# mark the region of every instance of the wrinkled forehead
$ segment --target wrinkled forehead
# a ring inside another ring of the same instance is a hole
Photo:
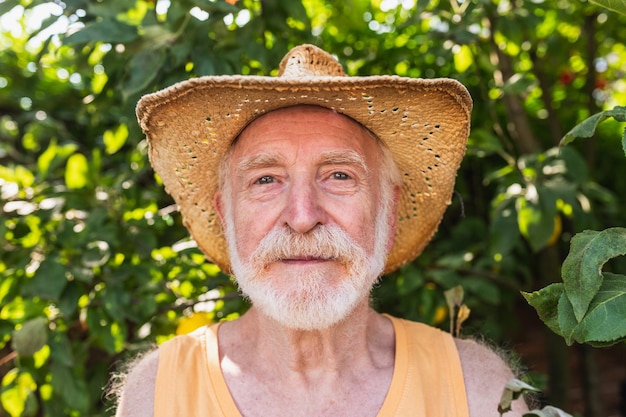
[[[256,140],[256,138],[269,130],[273,132],[279,131],[285,128],[296,126],[296,132],[300,133],[299,122],[303,127],[307,125],[309,130],[313,126],[319,126],[319,132],[327,132],[326,128],[330,127],[339,130],[343,136],[355,138],[369,148],[375,143],[377,149],[386,147],[378,137],[360,123],[348,116],[329,108],[312,105],[296,105],[271,111],[260,116],[248,124],[231,143],[227,157],[232,156],[233,151],[244,138]]]
[[[340,113],[333,109],[320,106],[310,105],[296,105],[273,110],[260,116],[249,123],[240,133],[231,144],[231,148],[236,145],[240,138],[249,135],[254,135],[257,130],[268,124],[280,124],[282,120],[288,119],[305,120],[313,120],[322,124],[329,124],[341,126],[350,131],[356,135],[361,135],[365,134],[376,141],[380,141],[376,136],[361,124],[347,115]]]
[[[362,155],[371,162],[370,168],[375,169],[380,165],[379,158],[387,159],[384,154],[388,153],[386,146],[370,131],[357,121],[332,109],[313,105],[297,105],[271,111],[255,119],[244,128],[231,144],[221,163],[219,175],[220,179],[220,186],[224,185],[224,174],[232,165],[233,157],[238,160],[247,154],[251,145],[257,150],[261,148],[270,148],[278,142],[278,136],[285,141],[285,135],[281,134],[286,131],[294,132],[295,137],[300,133],[300,123],[308,129],[315,131],[319,125],[319,132],[329,132],[329,126],[337,132],[341,132],[338,137],[354,139],[342,141],[342,146]],[[311,141],[317,141],[318,137],[312,134]],[[320,141],[324,135],[320,135]]]

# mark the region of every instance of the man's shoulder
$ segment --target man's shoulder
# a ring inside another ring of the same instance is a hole
[[[113,393],[119,398],[116,417],[153,417],[154,399],[155,388],[158,369],[160,353],[158,347],[135,359],[129,364],[126,367],[129,371],[121,376],[118,382],[115,390],[120,392]]]
[[[481,341],[455,338],[455,342],[461,362],[471,416],[498,416],[497,407],[506,383],[516,377],[517,370],[510,359],[501,351]],[[514,403],[511,417],[520,416],[529,409],[521,398]]]
[[[194,357],[187,354],[193,349],[203,349],[205,335],[210,327],[204,326],[188,334],[178,335],[156,347],[136,357],[124,366],[122,371],[115,377],[111,387],[111,395],[118,398],[117,417],[152,417],[153,413],[155,392],[160,360],[162,357],[167,361],[174,359],[174,365],[178,365],[180,361],[193,361]]]

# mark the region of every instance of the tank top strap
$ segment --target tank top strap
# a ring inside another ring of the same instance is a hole
[[[448,333],[424,324],[387,316],[393,324],[396,337],[396,354],[393,377],[386,400],[377,416],[381,417],[469,417],[467,398],[460,359],[453,337]]]
[[[211,326],[204,327],[190,334],[178,336],[163,343],[159,347],[159,362],[155,387],[154,417],[190,416],[227,417],[240,415],[225,412],[219,404],[222,396],[231,397],[221,374],[217,338],[219,323]]]

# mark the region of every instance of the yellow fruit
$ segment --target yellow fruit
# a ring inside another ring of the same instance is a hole
[[[554,226],[553,231],[547,243],[547,246],[551,246],[555,244],[558,240],[561,235],[562,231],[562,221],[560,215],[557,214],[554,219]]]
[[[433,320],[433,325],[437,325],[441,323],[447,318],[448,314],[448,308],[444,306],[437,306],[435,312]]]
[[[212,324],[213,322],[210,313],[200,312],[196,312],[189,316],[180,318],[178,324],[176,331],[176,335],[188,334],[199,328],[203,326]]]

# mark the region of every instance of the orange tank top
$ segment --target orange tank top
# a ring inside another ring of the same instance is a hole
[[[396,353],[392,381],[385,400],[377,416],[382,417],[469,417],[466,394],[460,360],[453,338],[447,333],[423,324],[386,316],[392,321],[396,340]],[[159,348],[159,362],[156,385],[154,417],[184,416],[189,417],[241,417],[227,386],[220,367],[217,336],[219,324],[201,329],[189,335],[179,336],[164,343]]]

